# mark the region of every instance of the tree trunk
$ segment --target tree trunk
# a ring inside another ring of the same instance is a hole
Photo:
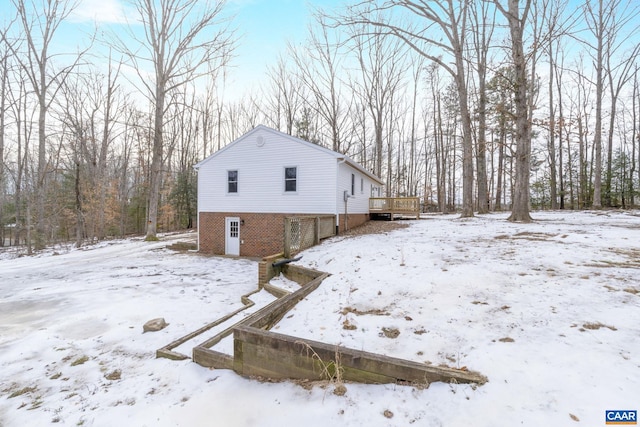
[[[599,8],[597,16],[598,22],[595,30],[597,42],[595,65],[596,67],[596,98],[595,117],[594,140],[595,157],[594,162],[594,187],[592,207],[596,209],[602,209],[602,106],[604,86],[603,73],[603,40],[604,36],[603,9],[603,0],[598,0],[598,6]]]
[[[500,124],[501,127],[500,132],[500,138],[498,160],[497,177],[496,190],[495,207],[495,211],[501,211],[502,209],[503,186],[504,168],[504,157],[506,142],[506,125],[504,117],[500,117]]]
[[[84,215],[82,209],[82,200],[80,182],[80,163],[76,159],[75,178],[75,184],[74,188],[75,192],[76,228],[76,248],[81,247],[83,241],[84,219]]]
[[[43,249],[45,245],[45,205],[46,193],[45,189],[46,175],[46,119],[47,111],[45,93],[39,94],[38,133],[38,158],[36,182],[36,223],[35,250]],[[43,80],[45,75],[42,69]]]
[[[487,127],[486,120],[486,107],[487,101],[485,75],[480,77],[479,88],[478,123],[478,138],[476,162],[477,173],[478,201],[478,210],[480,214],[489,213],[489,202],[487,180],[486,149],[486,131]]]
[[[463,134],[462,141],[463,146],[462,163],[463,182],[462,195],[462,208],[461,217],[474,217],[473,190],[474,173],[473,166],[473,141],[470,114],[468,103],[468,98],[467,85],[465,75],[465,66],[461,43],[456,49],[456,66],[457,72],[455,76],[455,80],[459,96],[460,110]]]
[[[150,241],[157,240],[157,234],[158,212],[160,201],[160,194],[162,178],[163,160],[163,117],[165,98],[164,89],[160,88],[161,83],[158,83],[155,100],[154,129],[153,139],[152,158],[150,169],[150,176],[148,200],[148,208],[146,240]]]
[[[4,229],[4,201],[5,197],[4,168],[4,143],[5,129],[6,103],[7,93],[8,53],[2,59],[0,71],[2,73],[0,83],[0,226],[2,229],[0,232],[0,247],[4,246],[5,242]]]
[[[509,220],[517,222],[528,222],[532,220],[530,214],[529,197],[531,138],[531,125],[529,119],[529,101],[528,96],[529,86],[523,44],[523,28],[526,21],[526,15],[520,17],[519,4],[518,0],[509,0],[508,4],[509,10],[507,15],[511,37],[512,57],[515,74],[515,82],[514,99],[516,111],[516,133],[515,174],[513,207]]]
[[[555,136],[556,130],[556,125],[554,103],[554,68],[553,45],[551,42],[549,45],[549,130],[548,139],[549,137],[548,155],[549,159],[550,187],[551,209],[555,211],[558,207],[557,200],[557,175],[556,152]],[[558,146],[562,147],[561,141]]]

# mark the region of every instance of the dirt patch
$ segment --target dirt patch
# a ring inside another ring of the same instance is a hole
[[[166,247],[168,249],[176,251],[183,252],[194,250],[197,250],[197,244],[192,242],[177,242],[173,244]]]
[[[389,327],[391,328],[383,327],[380,335],[389,338],[393,339],[397,338],[400,334],[400,332],[397,328]]]
[[[360,310],[356,308],[350,307],[346,307],[341,310],[341,314],[344,315],[351,313],[355,314],[356,315],[371,315],[384,316],[388,316],[391,314],[385,310],[381,309]]]
[[[109,373],[104,376],[106,379],[111,381],[120,380],[121,378],[121,371],[117,369]]]
[[[336,385],[333,391],[333,394],[337,396],[343,396],[346,394],[347,390],[346,386],[343,385],[345,384],[339,384],[337,385]]]
[[[396,221],[388,221],[372,220],[352,229],[340,234],[346,236],[356,236],[372,234],[385,234],[392,231],[409,227],[408,224]]]
[[[348,319],[343,322],[343,329],[348,330],[356,330],[357,328],[357,326],[350,323]]]

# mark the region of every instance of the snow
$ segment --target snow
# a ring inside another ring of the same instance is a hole
[[[298,304],[274,329],[278,332],[417,361],[479,371],[490,380],[483,386],[434,383],[427,388],[387,385],[346,384],[346,396],[333,395],[331,384],[317,384],[310,388],[289,382],[269,383],[243,378],[231,371],[206,369],[189,361],[156,360],[154,351],[174,340],[243,306],[239,298],[257,288],[257,262],[167,250],[167,245],[193,235],[167,235],[154,244],[137,239],[110,241],[79,249],[63,248],[27,258],[0,252],[0,426],[44,425],[95,426],[277,426],[303,424],[307,427],[334,425],[351,426],[475,426],[604,425],[605,409],[640,409],[640,211],[604,211],[600,212],[534,212],[534,224],[507,223],[505,214],[491,214],[465,220],[453,215],[426,215],[421,221],[407,221],[410,227],[383,234],[332,238],[302,253],[300,264],[331,273],[319,288]],[[159,332],[142,333],[143,323],[162,316],[170,325]],[[381,328],[398,328],[398,338],[387,338]],[[254,294],[259,306],[271,300],[262,293]],[[275,286],[295,286],[276,278]],[[224,340],[213,349],[221,351],[228,346]]]

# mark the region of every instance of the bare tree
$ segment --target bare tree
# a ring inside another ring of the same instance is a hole
[[[355,91],[362,99],[362,103],[366,106],[373,125],[374,139],[375,166],[374,171],[379,177],[383,177],[383,141],[387,139],[387,150],[388,158],[386,176],[387,174],[387,196],[391,195],[391,189],[390,181],[392,176],[389,160],[392,154],[392,140],[386,136],[394,124],[390,119],[394,96],[402,84],[403,71],[408,67],[407,63],[402,59],[406,57],[403,51],[401,41],[385,39],[379,29],[369,30],[365,28],[352,27],[354,33],[351,38],[359,65],[360,76],[352,85]]]
[[[489,2],[481,1],[474,4],[471,8],[472,41],[476,59],[475,65],[478,83],[477,92],[477,105],[478,125],[477,140],[476,169],[478,193],[478,213],[487,213],[489,209],[489,202],[487,180],[486,149],[487,115],[487,91],[486,87],[487,79],[488,55],[495,26],[495,8],[491,7]]]
[[[607,77],[607,85],[609,89],[609,99],[610,103],[608,136],[607,143],[607,157],[604,192],[604,204],[607,208],[612,206],[612,182],[613,147],[618,107],[618,103],[620,95],[626,85],[630,82],[634,75],[633,72],[640,54],[640,44],[636,43],[630,47],[628,51],[618,52],[624,45],[619,41],[607,39],[606,53],[605,58],[604,70]],[[627,10],[626,6],[630,7],[630,4],[621,6],[615,15],[613,24],[614,28],[618,26],[622,27],[626,24],[635,21],[640,14],[640,7],[636,6],[632,10]],[[637,33],[640,27],[636,25],[630,32],[632,34]],[[621,54],[618,62],[613,62],[617,58],[619,53]]]
[[[575,87],[575,95],[570,98],[571,105],[573,110],[577,129],[578,145],[579,145],[578,156],[579,171],[578,174],[578,208],[585,209],[595,204],[593,198],[595,194],[595,181],[592,185],[592,179],[594,174],[594,170],[598,167],[593,160],[596,156],[595,139],[593,144],[589,147],[589,135],[590,135],[588,123],[592,120],[593,106],[592,96],[594,92],[593,87],[595,85],[593,75],[587,75],[583,72],[578,72],[570,74]],[[592,71],[584,62],[584,55],[580,54],[572,68],[579,70]],[[592,151],[592,161],[589,161],[589,152]]]
[[[529,199],[530,201],[530,184],[531,130],[531,85],[528,77],[527,62],[524,50],[524,32],[532,0],[526,0],[522,10],[518,0],[509,0],[506,8],[497,0],[495,4],[507,20],[509,26],[511,45],[511,54],[514,72],[514,97],[516,124],[516,162],[514,195],[512,211],[509,221],[526,222],[531,222]]]
[[[640,125],[639,121],[640,117],[640,88],[638,79],[640,76],[637,64],[634,71],[632,99],[632,127],[633,129],[631,145],[632,143],[632,151],[630,177],[629,183],[630,203],[631,207],[635,205],[635,193],[634,188],[638,188],[634,184],[633,174],[638,170],[638,185],[640,185],[640,165],[636,161],[640,162]]]
[[[164,161],[164,141],[163,137],[169,94],[173,91],[207,73],[208,69],[215,69],[225,65],[234,46],[233,34],[222,17],[224,1],[216,1],[212,4],[195,0],[142,0],[133,2],[144,31],[144,37],[139,37],[132,24],[129,29],[130,35],[134,43],[119,40],[118,47],[128,58],[137,70],[142,84],[146,90],[146,95],[153,106],[153,144],[148,199],[148,208],[146,234],[146,240],[156,240],[158,213]]]
[[[399,38],[419,54],[436,63],[448,72],[454,79],[458,93],[462,133],[462,170],[463,176],[462,217],[473,217],[473,139],[467,87],[467,67],[464,50],[468,33],[468,14],[469,2],[450,0],[435,2],[404,0],[388,0],[379,5],[376,0],[364,0],[349,8],[347,16],[336,18],[339,24],[354,25],[364,24],[381,28],[383,35],[391,35]],[[419,19],[424,25],[419,29],[407,21],[395,23],[383,18],[386,11],[392,15],[394,11],[409,12]],[[438,53],[431,53],[432,46],[439,49]]]
[[[5,190],[6,186],[5,181],[5,143],[6,121],[8,105],[8,99],[10,64],[9,60],[11,56],[9,48],[7,46],[8,40],[7,33],[10,26],[4,29],[0,29],[0,40],[3,42],[0,48],[0,227],[3,227],[0,231],[0,247],[5,245],[4,226],[4,212]]]
[[[612,74],[616,72],[618,65],[611,66],[610,57],[615,56],[620,49],[629,39],[634,30],[625,27],[631,25],[637,30],[637,20],[639,9],[637,3],[631,0],[587,0],[583,7],[583,14],[589,31],[593,37],[593,41],[584,40],[596,71],[595,85],[596,87],[594,140],[595,154],[593,208],[602,208],[602,139],[603,101],[606,83],[612,87],[614,83]],[[623,67],[618,78],[618,82],[625,82],[629,71],[623,60]],[[612,154],[611,147],[609,151],[607,182],[610,187],[610,175],[609,171]],[[612,112],[615,116],[615,100],[612,100]],[[633,56],[637,56],[638,46],[636,42]],[[605,193],[605,203],[610,203],[610,197]],[[611,94],[615,95],[617,88],[611,87]],[[630,31],[625,35],[625,28]],[[616,117],[610,117],[612,122]],[[608,187],[604,187],[606,192]]]
[[[263,113],[272,126],[288,134],[293,135],[296,120],[296,116],[301,109],[304,101],[303,87],[303,83],[296,72],[291,69],[290,65],[283,56],[279,56],[275,65],[268,69],[269,86],[266,95],[266,104]]]
[[[418,95],[420,91],[420,83],[423,78],[424,64],[424,58],[420,56],[413,58],[411,63],[412,79],[411,115],[410,134],[410,147],[407,186],[408,190],[408,195],[413,196],[417,195],[418,177],[417,156],[418,158],[417,145],[417,135],[419,126],[418,121],[418,117],[419,99]]]
[[[65,147],[69,153],[69,169],[75,168],[76,192],[75,196],[76,212],[76,244],[79,248],[85,237],[101,239],[105,236],[107,204],[107,191],[110,184],[108,178],[108,154],[116,136],[114,129],[116,120],[122,112],[117,100],[120,63],[114,67],[110,59],[106,76],[95,72],[90,72],[68,79],[61,92],[60,120],[65,126],[70,146]]]
[[[334,151],[344,153],[348,151],[349,147],[344,135],[348,127],[349,113],[351,106],[341,95],[342,80],[340,80],[342,55],[340,51],[340,41],[334,39],[335,34],[331,33],[331,29],[325,22],[323,17],[317,15],[317,32],[310,28],[308,44],[302,48],[296,48],[290,45],[289,52],[297,67],[297,73],[313,101],[307,104],[322,121],[327,129],[327,138],[330,142],[330,148]]]
[[[47,166],[46,152],[47,132],[47,118],[49,109],[56,95],[73,69],[77,67],[84,52],[75,55],[71,64],[55,69],[59,62],[52,59],[60,53],[52,53],[50,49],[61,24],[66,20],[74,8],[76,3],[70,0],[39,2],[33,1],[29,3],[24,0],[11,0],[18,13],[18,20],[21,25],[26,44],[26,51],[23,55],[14,51],[37,99],[38,111],[38,155],[36,181],[36,220],[37,237],[36,248],[40,248],[44,244],[45,228],[45,209]]]

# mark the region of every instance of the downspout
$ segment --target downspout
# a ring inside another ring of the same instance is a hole
[[[345,214],[345,232],[348,231],[348,210],[347,208],[349,195],[347,190],[345,190],[343,194],[345,209],[344,216]]]
[[[197,196],[197,219],[196,217],[197,225],[197,231],[196,235],[197,243],[197,251],[199,254],[200,250],[200,229],[201,231],[200,224],[200,203],[199,196]],[[197,179],[196,188],[200,187],[199,186],[200,180],[199,167],[196,163],[196,165],[193,165],[193,169],[195,170],[197,175]],[[199,192],[196,193],[199,194]]]
[[[338,158],[338,161],[336,171],[336,196],[337,196],[339,189],[339,185],[340,181],[339,177],[340,169],[340,164],[342,164],[346,162],[346,158]],[[340,234],[339,233],[339,227],[340,223],[339,218],[340,214],[339,210],[336,204],[336,235]],[[347,226],[346,217],[347,212],[346,197],[345,199],[345,231],[346,229],[346,224]]]

